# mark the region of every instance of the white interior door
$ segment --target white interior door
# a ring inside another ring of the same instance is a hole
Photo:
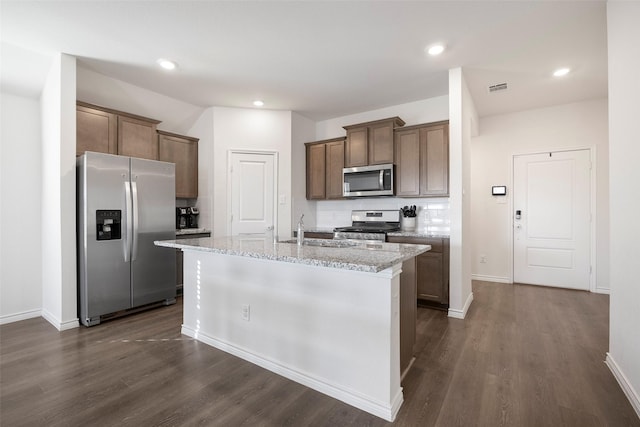
[[[514,282],[587,290],[590,290],[590,217],[590,172],[591,166],[589,149],[572,151],[516,156],[514,158],[514,240],[513,244],[514,256]]]
[[[230,156],[231,210],[231,235],[256,234],[263,234],[274,229],[274,197],[276,188],[275,153],[250,153],[232,152]]]

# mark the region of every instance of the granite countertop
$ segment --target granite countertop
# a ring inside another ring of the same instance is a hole
[[[387,243],[368,243],[364,241],[341,241],[322,239],[305,239],[305,244],[300,247],[294,241],[276,242],[260,237],[234,237],[208,238],[157,241],[153,242],[158,246],[181,249],[200,251],[278,261],[375,273],[379,272],[431,249],[430,245],[422,245]]]
[[[187,228],[185,229],[176,229],[176,235],[186,235],[193,234],[208,233],[212,232],[210,230],[203,228]]]

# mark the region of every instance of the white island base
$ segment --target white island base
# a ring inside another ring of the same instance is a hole
[[[402,262],[376,273],[307,265],[194,250],[184,249],[184,319],[182,333],[389,421],[393,421],[403,401],[402,389],[400,385],[399,325],[399,278]]]

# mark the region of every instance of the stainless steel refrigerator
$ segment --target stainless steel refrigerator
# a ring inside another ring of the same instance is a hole
[[[91,152],[87,152],[77,159],[78,285],[80,322],[86,326],[100,324],[101,317],[158,302],[169,304],[175,303],[176,289],[175,274],[176,264],[175,253],[154,245],[154,240],[175,239],[175,165],[171,163]]]

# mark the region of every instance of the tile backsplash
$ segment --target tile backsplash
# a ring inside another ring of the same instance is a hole
[[[392,210],[399,209],[404,206],[417,205],[417,231],[434,232],[448,234],[450,229],[449,202],[448,198],[428,198],[412,199],[390,198],[363,198],[359,199],[327,201],[318,201],[316,205],[316,227],[320,229],[330,229],[337,227],[351,225],[351,210]]]

